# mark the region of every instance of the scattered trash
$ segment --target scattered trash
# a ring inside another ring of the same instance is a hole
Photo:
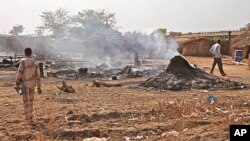
[[[183,133],[184,132],[188,131],[188,128],[184,128],[186,129],[183,129]]]
[[[136,137],[132,137],[133,140],[142,140],[143,138],[143,136],[141,135],[137,135]]]
[[[131,141],[131,138],[127,136],[122,137],[126,140],[124,141]]]
[[[213,103],[217,102],[217,97],[215,96],[211,96],[213,95],[210,96],[207,98],[210,104],[215,104]]]
[[[191,117],[197,117],[199,115],[196,113],[192,112],[191,115]]]
[[[160,135],[163,136],[167,136],[172,135],[176,137],[180,136],[179,135],[179,132],[178,132],[174,130],[171,130],[173,131],[163,133],[163,134]]]
[[[225,110],[227,111],[225,111],[219,108],[216,108],[217,111],[225,114],[229,113],[229,111]]]
[[[123,85],[121,84],[111,84],[99,81],[95,80],[91,81],[93,82],[93,87],[100,87],[102,86],[107,87],[120,87]]]
[[[69,112],[65,115],[65,119],[67,123],[68,121],[71,120],[72,120],[73,116],[73,111],[72,110],[68,111]]]
[[[86,138],[82,141],[108,141],[108,139],[106,138],[100,138],[96,137],[92,137],[90,138]]]
[[[207,90],[202,91],[205,93],[206,93],[209,91]]]

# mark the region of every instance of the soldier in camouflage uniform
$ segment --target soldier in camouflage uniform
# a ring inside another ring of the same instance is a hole
[[[26,57],[21,59],[20,62],[16,76],[16,86],[19,87],[20,87],[21,84],[23,88],[22,90],[23,102],[25,118],[27,120],[32,121],[33,104],[35,89],[37,83],[37,90],[39,94],[42,92],[41,87],[41,80],[39,68],[39,64],[35,59],[31,57],[32,51],[30,48],[26,48],[25,51],[25,55]]]

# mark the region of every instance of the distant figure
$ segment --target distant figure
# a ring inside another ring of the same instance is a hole
[[[214,61],[212,65],[212,67],[210,73],[213,74],[214,69],[216,65],[217,63],[218,65],[218,67],[220,72],[222,76],[226,76],[226,74],[223,69],[222,62],[222,56],[220,51],[221,49],[221,40],[217,40],[217,43],[216,43],[211,47],[209,51],[213,54]]]
[[[135,50],[134,54],[135,64],[135,66],[141,66],[141,63],[140,63],[138,54]]]
[[[30,48],[26,48],[25,51],[25,55],[26,57],[21,59],[20,62],[16,76],[16,89],[20,88],[22,89],[23,103],[24,109],[25,119],[31,122],[33,121],[32,118],[33,118],[32,114],[33,110],[33,106],[34,94],[36,85],[37,83],[37,90],[39,94],[42,92],[41,87],[41,80],[39,67],[38,63],[35,59],[31,57],[32,51]]]
[[[12,56],[10,56],[10,60],[11,64],[13,64],[12,60]]]

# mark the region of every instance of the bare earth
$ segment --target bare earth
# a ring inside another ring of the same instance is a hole
[[[250,124],[250,115],[249,111],[250,103],[250,89],[236,90],[222,90],[210,91],[202,90],[168,91],[163,92],[157,91],[126,87],[92,87],[92,83],[90,80],[80,81],[65,81],[76,89],[76,93],[72,94],[62,93],[55,87],[61,85],[61,79],[47,78],[43,79],[43,92],[41,95],[35,94],[34,109],[34,119],[35,123],[31,125],[24,121],[22,102],[22,97],[15,92],[13,85],[15,72],[3,70],[0,73],[0,115],[0,140],[7,140],[82,140],[89,137],[104,137],[111,141],[128,140],[160,140],[164,141],[179,140],[229,140],[229,124]],[[246,63],[242,65],[234,65],[231,58],[227,58],[223,60],[225,72],[228,74],[225,78],[250,84],[250,71]],[[212,58],[188,57],[188,60],[208,72],[212,63]],[[110,81],[107,83],[134,82],[144,81],[146,78],[132,79]],[[217,97],[217,101],[211,105],[207,100],[208,95],[213,95]],[[69,111],[73,111],[73,116],[67,120],[64,118]],[[214,74],[219,76],[217,65]]]

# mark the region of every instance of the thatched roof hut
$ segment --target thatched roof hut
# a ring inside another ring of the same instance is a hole
[[[234,52],[236,50],[243,50],[244,58],[248,58],[249,57],[250,49],[250,30],[247,30],[235,38],[233,39],[232,44],[232,52]]]
[[[181,42],[182,53],[183,55],[188,56],[211,56],[211,52],[210,54],[209,50],[211,47],[215,42],[209,39],[203,38],[195,38],[197,39],[193,39],[183,42],[182,44]]]
[[[107,55],[112,56],[118,55],[116,54],[123,49],[123,39],[122,34],[118,31],[108,26],[105,26],[98,30],[90,36],[84,41],[84,46],[87,52],[98,54],[102,54],[103,56]]]

